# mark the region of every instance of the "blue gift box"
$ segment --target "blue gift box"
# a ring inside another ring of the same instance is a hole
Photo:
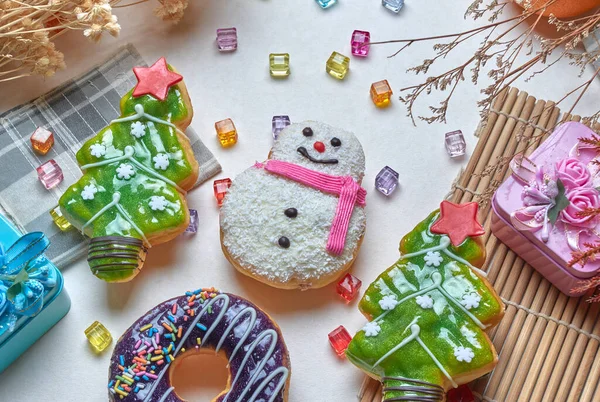
[[[42,254],[49,244],[48,239],[40,232],[33,232],[22,236],[19,232],[4,216],[0,215],[0,374],[4,370],[52,327],[66,315],[70,308],[71,302],[67,293],[63,288],[64,282],[60,271]]]

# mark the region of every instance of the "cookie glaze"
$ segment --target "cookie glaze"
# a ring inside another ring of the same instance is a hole
[[[469,381],[492,370],[497,358],[496,352],[484,330],[497,323],[503,315],[504,307],[499,298],[480,270],[473,265],[482,263],[486,251],[479,241],[469,238],[457,247],[452,245],[448,236],[430,233],[431,226],[440,216],[436,210],[401,241],[401,259],[377,278],[369,287],[359,304],[359,309],[370,321],[355,335],[345,354],[350,361],[368,373],[384,382],[384,400],[409,396],[423,396],[423,393],[397,389],[403,387],[424,387],[441,399],[440,389],[446,390]]]
[[[62,213],[74,226],[90,237],[120,236],[141,239],[146,248],[166,240],[174,236],[175,232],[185,230],[189,217],[184,195],[196,180],[198,165],[190,150],[189,141],[183,132],[191,117],[184,83],[170,87],[164,102],[149,95],[133,97],[131,91],[123,97],[120,104],[121,116],[85,143],[76,156],[84,175],[64,193],[59,202]],[[110,268],[113,262],[115,269],[93,270],[94,274],[108,281],[118,281],[130,279],[137,274],[139,267],[119,267],[119,259],[107,257],[102,260],[100,265]]]
[[[231,386],[213,401],[220,402],[285,402],[290,373],[290,366],[288,352],[279,329],[270,317],[252,303],[238,296],[211,289],[200,289],[175,298],[165,301],[148,312],[131,326],[119,339],[112,356],[109,371],[109,401],[181,402],[170,382],[169,369],[174,360],[183,358],[187,352],[193,353],[194,349],[210,349],[224,352],[229,360]]]

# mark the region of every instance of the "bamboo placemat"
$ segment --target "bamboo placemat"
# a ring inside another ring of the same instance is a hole
[[[522,152],[528,155],[548,136],[560,121],[580,121],[579,116],[563,116],[559,121],[560,111],[553,102],[539,100],[515,88],[506,90],[495,102],[486,122],[480,126],[476,135],[480,138],[467,166],[453,186],[449,197],[452,202],[479,201],[481,206],[479,218],[487,231],[484,237],[488,258],[484,267],[489,279],[506,304],[506,314],[500,324],[488,333],[499,353],[499,361],[494,371],[468,385],[479,400],[516,402],[551,401],[600,401],[600,354],[597,354],[600,343],[600,304],[589,304],[583,298],[570,298],[560,292],[536,271],[491,234],[491,206],[488,201],[491,191],[487,190],[510,175],[507,161],[515,154]],[[381,402],[381,383],[367,377],[359,393],[360,402]],[[490,170],[489,165],[498,167]]]

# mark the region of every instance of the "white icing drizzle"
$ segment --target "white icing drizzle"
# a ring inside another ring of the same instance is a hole
[[[433,284],[432,285],[412,294],[405,297],[398,302],[395,308],[396,308],[403,303],[411,299],[435,289],[440,291],[443,295],[451,301],[473,320],[480,328],[485,329],[488,327],[484,324],[478,319],[469,311],[457,300],[444,290],[442,286],[442,275],[438,272],[434,272],[431,277]],[[378,321],[382,319],[394,309],[390,309],[392,310],[387,310],[375,319],[374,321]]]
[[[149,114],[145,113],[144,107],[140,104],[136,104],[134,108],[136,112],[136,114],[122,118],[116,119],[111,121],[110,124],[117,123],[133,121],[137,120],[143,117],[151,121],[159,124],[163,124],[171,127],[175,129],[179,133],[184,136],[186,135],[175,125],[169,121],[163,120]]]
[[[164,402],[174,389],[174,387],[170,387],[163,395],[159,401],[160,402]]]
[[[129,145],[124,148],[124,154],[121,156],[109,159],[104,160],[99,162],[88,164],[81,166],[81,171],[86,170],[90,168],[102,166],[110,164],[118,161],[125,160],[129,161],[148,174],[169,184],[176,188],[179,192],[185,195],[187,192],[176,184],[175,182],[171,180],[157,172],[149,168],[138,161],[133,157],[135,154],[135,149]]]
[[[276,331],[272,329],[267,329],[258,336],[245,352],[245,356],[239,368],[238,372],[229,389],[233,389],[240,375],[254,351],[264,338],[270,337],[271,343],[267,352],[263,357],[251,378],[242,392],[236,402],[254,402],[262,390],[278,375],[282,375],[269,402],[273,401],[285,383],[289,374],[289,370],[285,367],[280,367],[275,370],[260,383],[258,387],[249,399],[243,399],[251,387],[256,382],[258,377],[267,363],[273,355],[278,339],[278,335]],[[212,332],[221,321],[229,307],[230,299],[227,294],[218,294],[203,306],[202,310],[198,313],[181,339],[172,356],[177,356],[186,341],[206,311],[218,300],[223,300],[223,305],[218,315],[211,326],[207,330],[203,338],[201,346],[202,347]],[[238,342],[232,354],[229,358],[231,360],[249,336],[256,322],[256,311],[252,306],[248,306],[239,312],[232,319],[228,328],[224,332],[219,341],[216,348],[217,353],[235,325],[244,315],[248,315],[250,320],[248,328]],[[144,401],[147,401],[153,394],[157,386],[168,369],[171,363],[167,363],[164,367],[156,379]],[[163,401],[172,390],[172,386],[162,397],[159,401]],[[229,396],[229,392],[222,401],[226,402]]]
[[[144,233],[134,222],[129,215],[125,210],[119,203],[121,195],[119,192],[115,192],[113,195],[112,201],[99,210],[94,216],[83,225],[81,231],[83,235],[84,229],[92,223],[99,217],[112,207],[116,207],[126,221],[129,222],[142,238],[146,246],[150,248],[151,246]]]
[[[416,340],[419,344],[426,352],[430,356],[434,363],[446,377],[450,381],[454,388],[459,387],[450,375],[445,369],[442,364],[435,356],[419,337],[420,329],[419,325],[413,323],[410,327],[411,333],[408,337],[404,339],[397,345],[379,359],[372,367],[373,369],[395,352],[403,347],[411,341]]]

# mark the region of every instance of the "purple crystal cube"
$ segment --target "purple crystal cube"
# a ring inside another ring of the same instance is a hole
[[[375,181],[375,186],[378,191],[387,196],[388,196],[397,188],[399,175],[395,170],[386,165],[377,175]]]
[[[466,151],[466,143],[462,131],[456,130],[445,134],[445,146],[448,153],[450,157],[454,158],[455,157],[463,156]]]
[[[291,122],[289,116],[285,115],[280,115],[282,116],[273,116],[272,121],[272,128],[273,140],[277,140],[279,134],[283,129],[291,124]]]
[[[196,233],[198,229],[199,220],[198,218],[198,214],[197,210],[193,209],[189,209],[190,220],[189,224],[190,225],[186,228],[185,233]]]
[[[228,52],[233,51],[237,49],[237,32],[236,28],[222,28],[217,30],[217,44],[219,51],[224,52]]]
[[[366,31],[355,30],[352,35],[351,41],[352,55],[360,57],[367,57],[369,50],[370,37],[370,33]]]
[[[63,179],[63,174],[62,170],[55,160],[51,159],[38,167],[37,170],[38,177],[40,181],[44,186],[48,190],[53,188],[59,184]]]

